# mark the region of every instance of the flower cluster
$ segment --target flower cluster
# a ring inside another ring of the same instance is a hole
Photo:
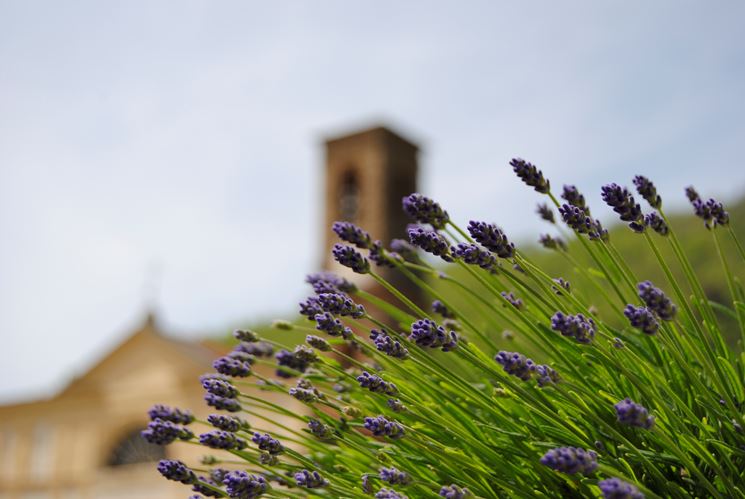
[[[361,375],[356,378],[362,388],[366,388],[372,392],[390,395],[395,395],[399,392],[395,385],[395,384],[385,381],[379,376],[371,374],[364,370]]]
[[[607,231],[602,226],[599,220],[593,219],[589,216],[589,212],[582,208],[568,204],[564,204],[558,209],[564,222],[570,227],[581,234],[587,234],[593,240],[599,240],[607,242],[609,237]]]
[[[541,464],[547,466],[553,470],[568,474],[575,474],[580,473],[584,475],[590,475],[598,468],[597,455],[594,451],[588,451],[582,448],[570,447],[560,447],[548,451],[540,460]]]
[[[648,410],[641,405],[634,402],[629,398],[626,398],[614,405],[615,408],[618,422],[622,424],[649,429],[654,426],[655,418],[649,415]]]
[[[370,337],[378,351],[382,352],[389,356],[401,359],[406,359],[409,355],[409,351],[398,340],[394,340],[391,336],[384,331],[380,330],[372,329],[370,333]]]
[[[649,179],[641,175],[634,176],[633,182],[640,196],[646,200],[651,207],[658,209],[662,206],[662,199],[657,193],[656,187],[654,185]]]
[[[369,261],[365,258],[357,251],[353,247],[340,244],[335,244],[332,250],[332,253],[336,261],[340,264],[351,269],[356,273],[363,274],[369,273],[370,269]]]
[[[490,253],[484,250],[475,244],[465,243],[459,243],[455,246],[451,246],[452,255],[457,259],[463,260],[466,264],[476,265],[491,272],[495,272],[497,267],[497,262],[495,257]]]
[[[338,221],[333,223],[332,230],[337,234],[339,238],[361,249],[370,249],[372,246],[372,240],[369,234],[354,224],[349,222]]]
[[[517,175],[525,184],[532,187],[539,193],[548,193],[550,190],[550,185],[549,180],[545,179],[541,171],[537,169],[534,165],[520,158],[515,158],[510,161],[510,164]]]
[[[322,310],[329,313],[344,317],[345,316],[350,316],[353,318],[362,318],[365,314],[365,310],[363,306],[355,303],[352,299],[345,295],[337,293],[323,293],[318,296],[318,303]]]
[[[294,474],[295,480],[298,486],[308,488],[321,488],[326,486],[330,483],[325,479],[316,471],[309,471],[304,469]]]
[[[667,296],[658,288],[654,287],[650,281],[645,281],[638,284],[638,294],[648,309],[656,313],[659,318],[663,320],[669,321],[673,320],[677,312],[677,308]]]
[[[149,423],[146,429],[141,432],[143,438],[150,443],[158,445],[167,445],[177,440],[190,440],[195,436],[191,431],[172,422],[156,418]]]
[[[385,436],[394,439],[402,438],[405,434],[404,427],[399,423],[395,421],[389,420],[386,417],[382,416],[370,417],[366,417],[364,420],[364,428],[370,431],[375,437]]]
[[[586,344],[591,343],[595,336],[597,328],[593,319],[585,317],[583,314],[567,315],[561,312],[556,312],[551,319],[551,328],[555,331],[559,332],[561,335],[574,338],[577,342]]]
[[[510,243],[507,237],[502,230],[495,225],[484,222],[476,221],[471,220],[467,228],[471,236],[475,240],[501,258],[511,258],[514,254],[515,248],[513,243]]]
[[[413,323],[411,327],[411,333],[408,338],[420,347],[433,348],[440,348],[445,352],[453,350],[457,347],[458,337],[454,331],[446,331],[443,326],[438,326],[435,322],[430,319],[423,319]]]
[[[629,304],[624,310],[624,314],[629,320],[631,326],[644,332],[645,334],[652,335],[656,334],[659,328],[659,324],[653,313],[647,307],[639,307]]]
[[[249,499],[258,498],[266,492],[268,487],[267,481],[263,476],[250,474],[244,471],[231,471],[225,477],[223,482],[226,488],[227,494],[232,498]]]
[[[448,223],[450,219],[448,213],[442,209],[440,205],[429,198],[417,193],[413,193],[403,198],[403,209],[406,214],[417,222],[425,224],[429,224],[436,229],[443,229]]]
[[[619,215],[622,221],[630,222],[629,227],[636,232],[643,232],[644,228],[643,219],[643,215],[639,204],[636,203],[632,195],[626,188],[614,183],[602,186],[601,195],[603,200]]]
[[[617,478],[611,478],[598,482],[598,485],[601,490],[604,499],[644,499],[645,496],[634,486]]]
[[[572,185],[564,185],[561,196],[569,205],[582,209],[589,217],[590,210],[586,203],[585,198],[579,191],[576,186]]]
[[[427,252],[440,257],[447,262],[451,262],[452,258],[447,240],[437,232],[431,230],[427,230],[421,227],[415,227],[408,230],[409,239],[413,245],[418,247]]]

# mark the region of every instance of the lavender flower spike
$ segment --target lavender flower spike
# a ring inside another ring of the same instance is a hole
[[[447,262],[452,262],[453,260],[450,254],[448,243],[440,234],[434,231],[424,229],[420,227],[408,229],[408,234],[411,244],[418,247],[427,252],[440,257]]]
[[[179,482],[185,484],[193,484],[197,482],[197,478],[194,472],[187,467],[184,463],[178,460],[161,460],[158,464],[157,469],[166,479]]]
[[[329,483],[329,481],[325,479],[316,471],[311,472],[304,469],[294,474],[294,477],[298,486],[308,488],[321,488],[327,486]]]
[[[434,300],[432,303],[432,310],[436,313],[440,314],[444,318],[456,319],[455,313],[448,308],[444,303],[439,300]]]
[[[655,422],[654,416],[650,416],[647,409],[641,405],[634,402],[628,397],[614,405],[616,411],[618,423],[649,429],[653,427]]]
[[[377,393],[381,393],[393,396],[397,394],[398,390],[394,383],[384,381],[381,377],[371,374],[364,370],[361,375],[356,378],[362,388],[366,388],[372,392]]]
[[[562,250],[566,251],[567,247],[566,243],[560,238],[552,236],[548,234],[544,234],[539,237],[539,242],[544,248],[549,249],[558,250]]]
[[[207,405],[215,408],[219,410],[224,410],[228,412],[238,412],[243,409],[240,404],[236,399],[221,397],[212,393],[207,393],[204,397],[205,402],[206,401]]]
[[[263,476],[250,474],[244,471],[231,471],[225,477],[223,482],[226,487],[226,491],[231,498],[250,499],[258,498],[267,491],[267,484],[266,480]]]
[[[355,303],[352,299],[345,295],[334,293],[325,293],[318,295],[318,302],[323,311],[344,317],[345,316],[350,316],[353,318],[362,318],[365,314],[365,310],[363,306]]]
[[[659,234],[666,237],[669,233],[669,228],[662,217],[656,212],[652,212],[644,216],[644,222],[645,226],[649,227]]]
[[[430,224],[433,228],[438,230],[444,228],[450,220],[447,212],[443,210],[439,204],[419,193],[413,193],[403,198],[403,210],[408,216],[420,223]]]
[[[178,439],[183,440],[189,440],[194,437],[193,433],[187,429],[177,425],[172,422],[159,419],[155,419],[149,423],[147,428],[141,432],[143,438],[150,443],[158,445],[167,445]]]
[[[660,208],[662,204],[662,199],[657,193],[656,187],[654,185],[649,179],[641,175],[634,176],[633,182],[640,196],[648,202],[650,206],[656,209]]]
[[[258,445],[258,448],[263,451],[265,451],[273,455],[280,454],[284,449],[280,442],[276,439],[272,438],[270,435],[265,433],[263,434],[256,432],[253,436],[251,440]]]
[[[370,235],[365,231],[354,224],[349,222],[338,221],[333,223],[332,230],[344,241],[354,245],[358,248],[363,249],[370,249],[372,246],[372,241]]]
[[[511,258],[514,254],[514,244],[509,242],[507,237],[502,230],[495,225],[484,222],[476,221],[470,221],[467,228],[471,236],[478,242],[501,258]]]
[[[638,284],[638,292],[639,296],[645,303],[647,307],[658,315],[663,320],[669,321],[673,320],[677,312],[677,308],[665,294],[662,290],[653,286],[650,281],[645,281]]]
[[[374,495],[375,499],[407,499],[407,496],[401,494],[392,489],[390,489],[383,487]]]
[[[594,472],[598,465],[597,460],[597,454],[593,451],[587,451],[581,448],[567,447],[560,447],[549,451],[539,460],[543,464],[554,470],[568,474],[582,473],[584,475],[589,475]]]
[[[645,497],[636,487],[617,478],[611,478],[598,482],[598,485],[601,490],[604,499],[644,499]]]
[[[332,249],[332,253],[336,261],[342,265],[352,269],[355,273],[364,274],[369,273],[370,269],[369,261],[365,258],[357,251],[352,247],[336,243]]]
[[[411,329],[409,340],[414,342],[421,347],[436,348],[440,348],[445,352],[455,349],[457,346],[458,337],[454,331],[447,332],[442,326],[438,326],[435,322],[429,319],[423,319],[413,323]]]
[[[493,273],[496,272],[497,264],[497,260],[492,254],[475,244],[465,243],[458,243],[457,246],[451,246],[451,252],[455,258],[463,260],[466,264],[477,265],[483,269]]]
[[[535,363],[524,355],[516,352],[500,351],[494,358],[496,362],[503,366],[504,371],[508,374],[515,376],[524,381],[528,381],[535,370]]]
[[[647,307],[636,307],[630,304],[625,307],[624,314],[629,320],[631,326],[644,332],[645,334],[652,335],[656,334],[659,328],[659,324],[654,315]]]
[[[200,443],[205,446],[213,449],[236,450],[242,450],[248,445],[243,439],[239,438],[232,432],[221,430],[216,430],[207,433],[201,434],[199,438]]]
[[[370,339],[372,340],[378,351],[382,352],[389,356],[400,359],[405,359],[409,356],[409,352],[399,341],[395,340],[387,333],[381,330],[372,329],[370,333]]]
[[[151,420],[159,419],[172,422],[178,424],[182,424],[187,425],[194,421],[194,416],[190,411],[173,408],[160,404],[156,404],[150,409],[148,413]]]
[[[549,207],[546,203],[542,203],[537,205],[536,211],[543,220],[553,224],[555,223],[555,219],[553,211]]]
[[[510,162],[510,164],[517,175],[525,184],[534,188],[537,192],[545,194],[550,191],[550,185],[549,180],[545,179],[541,171],[537,169],[534,165],[520,158],[513,158]]]
[[[371,432],[375,436],[386,436],[392,439],[397,439],[402,437],[405,435],[405,431],[403,427],[400,423],[388,419],[381,415],[382,416],[370,417],[366,417],[364,420],[364,427]]]
[[[468,489],[464,487],[460,487],[454,484],[449,485],[451,486],[442,486],[439,492],[439,495],[447,499],[464,499],[473,496]]]
[[[574,206],[581,209],[589,216],[590,214],[590,210],[586,203],[584,196],[580,193],[576,186],[572,185],[563,185],[563,191],[561,196],[569,205]]]
[[[406,473],[401,471],[394,467],[388,468],[382,467],[379,471],[379,476],[381,480],[388,483],[392,485],[406,485],[411,482],[410,476]]]
[[[636,232],[643,232],[645,226],[641,222],[643,218],[642,212],[640,206],[635,201],[632,195],[626,188],[622,187],[615,183],[611,183],[602,187],[601,192],[602,199],[619,215],[622,221],[630,222],[629,226]]]
[[[563,336],[572,337],[578,342],[587,344],[593,340],[596,332],[596,325],[592,318],[587,318],[582,314],[570,315],[566,315],[561,312],[556,312],[551,320],[551,328],[555,331],[559,332]]]

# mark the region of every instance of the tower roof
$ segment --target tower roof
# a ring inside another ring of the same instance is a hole
[[[383,125],[378,125],[337,136],[329,137],[325,139],[325,144],[328,146],[337,143],[350,140],[355,140],[366,136],[382,136],[403,143],[417,151],[419,150],[419,146],[410,140],[405,138],[400,134],[388,127]]]

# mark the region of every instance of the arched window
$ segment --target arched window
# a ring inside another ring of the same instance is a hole
[[[107,466],[116,466],[157,461],[166,457],[164,446],[155,445],[148,442],[140,435],[139,429],[126,434],[114,447],[109,455],[107,462]]]
[[[359,186],[356,173],[349,169],[343,176],[341,180],[339,201],[339,215],[342,220],[351,222],[355,222],[359,214]]]

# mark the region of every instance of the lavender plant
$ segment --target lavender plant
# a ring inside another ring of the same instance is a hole
[[[216,373],[201,377],[207,404],[219,411],[200,421],[189,411],[157,405],[150,412],[151,421],[143,436],[154,444],[200,445],[210,452],[197,464],[163,459],[157,468],[165,478],[187,484],[200,497],[365,497],[388,498],[423,497],[589,497],[622,498],[745,497],[745,353],[745,293],[740,283],[745,256],[723,205],[715,200],[702,201],[691,187],[685,192],[718,251],[730,292],[729,303],[714,303],[705,294],[664,210],[653,182],[639,175],[632,182],[651,210],[646,214],[629,189],[613,183],[602,188],[602,197],[639,238],[637,252],[647,246],[667,278],[663,283],[635,275],[575,186],[564,186],[560,204],[540,169],[517,158],[510,163],[517,176],[555,207],[565,225],[562,236],[541,235],[541,244],[568,259],[586,289],[544,271],[495,224],[471,220],[464,231],[438,203],[417,193],[404,198],[403,207],[418,225],[409,229],[409,241],[395,240],[389,249],[354,224],[338,222],[332,228],[345,243],[334,246],[333,257],[342,265],[379,283],[394,299],[384,300],[331,273],[308,276],[314,294],[299,305],[303,323],[276,322],[277,334],[264,338],[250,331],[236,331],[237,347],[214,362]],[[393,267],[420,288],[430,306],[402,293],[383,277],[380,267]],[[735,318],[741,335],[736,350],[725,346],[723,316]],[[743,261],[729,262],[720,248],[724,237],[732,237]],[[292,330],[306,335],[306,343],[287,348],[280,335]],[[547,203],[537,209],[542,219],[560,228]],[[676,259],[669,261],[662,257],[661,246],[670,246]],[[414,247],[439,258],[441,262],[417,256]],[[579,257],[593,263],[579,266]]]

